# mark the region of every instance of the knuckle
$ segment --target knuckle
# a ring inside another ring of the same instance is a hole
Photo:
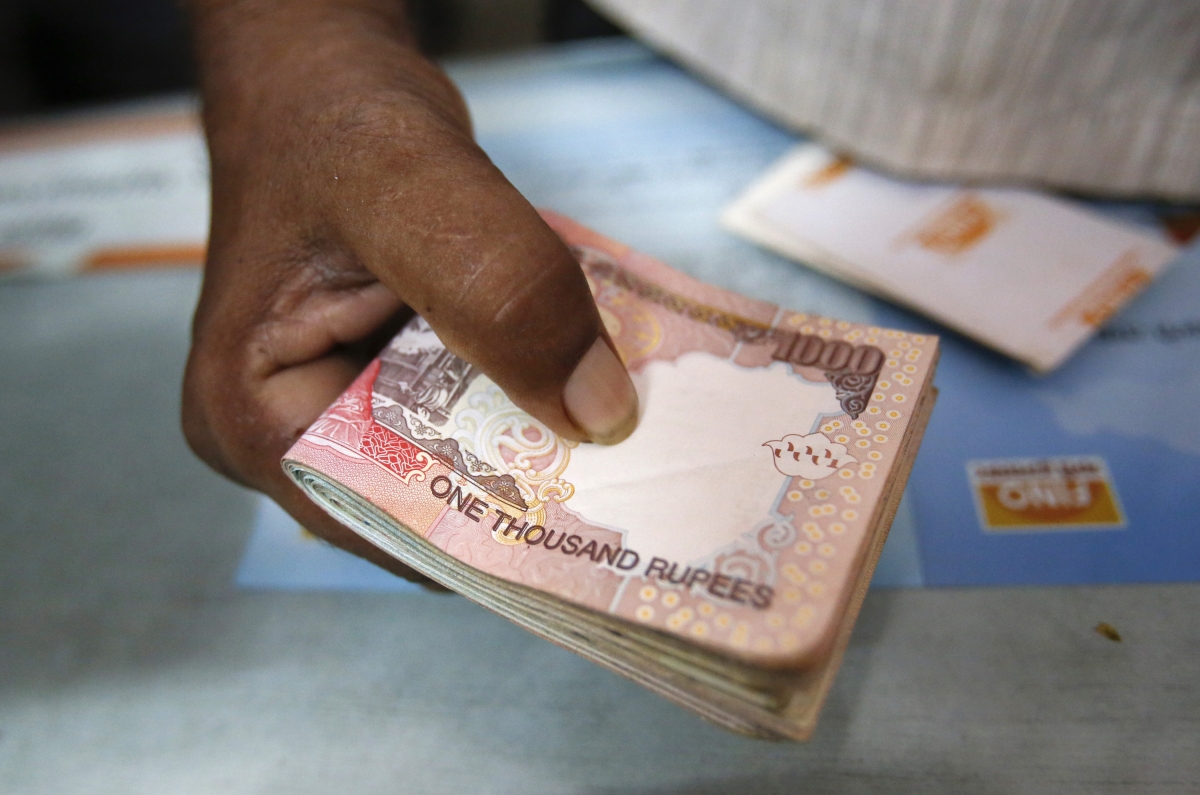
[[[202,348],[195,346],[191,351],[184,373],[181,408],[182,431],[189,446],[198,457],[214,468],[223,469],[223,458],[220,453],[217,430],[218,422],[216,416],[218,409],[211,386],[214,380],[211,374],[212,369]]]
[[[244,402],[240,380],[231,373],[230,364],[204,344],[195,344],[192,349],[185,370],[181,398],[181,429],[188,446],[203,462],[216,471],[234,481],[246,485],[253,485],[253,466],[247,461],[244,449],[245,435],[236,431],[237,417],[244,412],[240,407]]]

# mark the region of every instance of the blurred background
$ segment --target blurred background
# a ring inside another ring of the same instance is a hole
[[[195,78],[185,20],[180,4],[171,0],[0,0],[0,118],[4,118],[193,89]],[[436,57],[488,53],[552,42],[620,35],[620,31],[579,0],[413,0],[409,5],[425,51]]]
[[[1200,689],[1196,689],[1200,600],[1200,416],[1194,408],[1200,388],[1200,206],[1090,201],[1084,209],[1183,251],[1178,261],[1055,374],[1041,376],[945,327],[722,230],[720,212],[805,138],[751,111],[619,30],[579,0],[409,0],[424,50],[444,63],[470,105],[481,147],[523,194],[715,285],[801,311],[941,335],[940,401],[814,742],[767,745],[727,734],[460,598],[426,593],[313,539],[270,502],[219,477],[190,454],[179,430],[179,387],[199,283],[208,208],[207,156],[194,117],[194,72],[181,0],[0,0],[0,224],[0,793],[492,793],[553,794],[1026,792],[1121,793],[1193,792],[1200,773]],[[1033,457],[1105,461],[1126,525],[994,533],[978,515],[968,463]],[[1094,630],[1100,620],[1120,629],[1121,643]],[[643,8],[694,9],[679,2],[646,3]]]

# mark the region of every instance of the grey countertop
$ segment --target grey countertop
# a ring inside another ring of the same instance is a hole
[[[188,452],[178,428],[178,389],[197,275],[183,272],[101,275],[56,283],[13,283],[0,287],[0,791],[7,793],[629,793],[830,793],[1197,792],[1200,779],[1200,586],[875,590],[869,596],[815,739],[807,745],[772,744],[735,737],[455,596],[255,592],[235,590],[232,579],[252,523],[254,497],[205,470]],[[1099,619],[1119,627],[1125,640],[1115,644],[1091,630]]]

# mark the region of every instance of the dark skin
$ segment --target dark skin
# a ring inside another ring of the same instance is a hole
[[[411,579],[415,574],[326,515],[283,475],[279,462],[284,453],[416,310],[428,321],[451,351],[480,367],[512,400],[565,438],[618,442],[636,422],[636,399],[623,368],[610,362],[610,347],[583,273],[563,243],[475,144],[465,103],[448,78],[417,51],[400,3],[377,0],[192,0],[191,5],[212,169],[212,225],[203,289],[197,310],[183,393],[183,428],[192,450],[220,473],[270,496],[311,531],[397,574]]]

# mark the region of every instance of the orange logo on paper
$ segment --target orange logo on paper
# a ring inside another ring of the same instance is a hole
[[[956,255],[965,252],[985,239],[996,227],[1001,217],[1000,213],[976,194],[969,192],[963,192],[954,197],[950,203],[924,222],[912,235],[922,248],[944,255]]]
[[[1068,322],[1074,321],[1095,328],[1101,325],[1129,300],[1151,282],[1153,276],[1141,266],[1137,248],[1125,252],[1107,269],[1056,314],[1049,323],[1050,329],[1056,329]]]
[[[970,461],[967,466],[982,525],[987,531],[1008,531],[1122,527],[1125,523],[1115,489],[1104,461],[1097,457],[1075,457],[1070,458]]]
[[[811,189],[819,188],[837,180],[849,172],[854,163],[851,159],[840,156],[832,159],[825,165],[805,177],[802,182],[803,187]]]

